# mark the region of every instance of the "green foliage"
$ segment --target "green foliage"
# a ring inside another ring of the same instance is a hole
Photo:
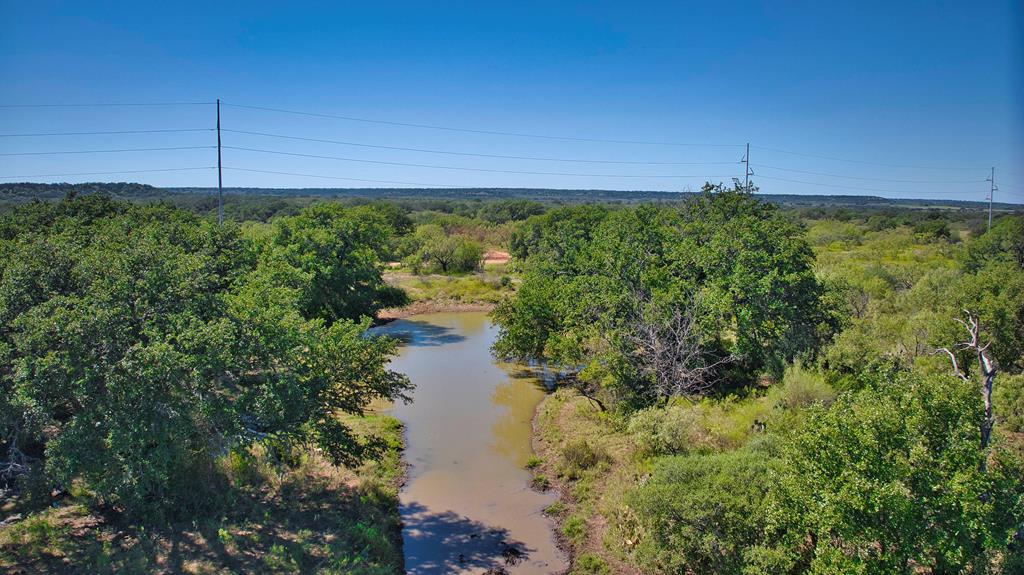
[[[389,287],[382,279],[380,259],[387,247],[392,228],[385,214],[376,206],[346,208],[338,204],[324,204],[311,205],[296,216],[274,220],[271,237],[261,248],[260,265],[276,276],[273,280],[298,290],[298,304],[305,318],[321,318],[329,322],[345,319],[354,321],[373,314],[381,308],[402,305],[405,301],[404,294]]]
[[[1019,466],[1005,453],[998,450],[987,474],[979,469],[983,455],[979,448],[980,398],[975,386],[951,377],[930,377],[882,372],[863,390],[841,396],[829,407],[815,407],[811,419],[785,451],[784,462],[774,474],[768,534],[775,547],[751,552],[760,572],[867,573],[904,573],[914,564],[942,573],[987,572],[991,560],[1006,547],[1011,536],[1024,518]]]
[[[563,475],[570,479],[578,479],[585,471],[603,463],[611,462],[611,455],[600,446],[595,447],[585,439],[577,439],[569,442],[562,449],[562,464],[560,470]]]
[[[943,239],[948,240],[951,236],[950,228],[947,222],[939,219],[928,220],[923,221],[915,225],[913,229],[914,233],[927,240],[936,239]]]
[[[242,451],[259,442],[280,462],[287,462],[294,447],[317,444],[335,463],[355,461],[378,450],[372,441],[357,441],[336,415],[361,412],[372,399],[399,397],[408,386],[407,379],[383,368],[395,349],[392,341],[363,337],[369,320],[356,324],[345,318],[369,315],[380,301],[374,242],[385,237],[384,225],[373,217],[319,205],[278,225],[269,245],[246,240],[235,226],[220,227],[164,205],[134,207],[91,196],[23,207],[0,221],[0,361],[0,418],[7,455],[34,468],[44,468],[48,481],[65,488],[82,481],[100,502],[152,521],[216,504],[221,486],[214,459],[223,451]]]
[[[747,449],[728,453],[672,457],[658,461],[650,480],[627,495],[627,503],[635,515],[641,536],[635,551],[635,560],[645,573],[741,573],[745,564],[744,551],[762,541],[770,470],[778,466],[773,459],[761,451]]]
[[[994,412],[997,419],[996,429],[1001,428],[1017,433],[1024,433],[1024,373],[1015,375],[997,375],[993,388],[993,400]]]
[[[481,264],[485,250],[481,243],[464,235],[448,233],[440,224],[426,224],[419,226],[404,248],[408,254],[403,261],[416,273],[433,270],[441,273],[468,272],[477,270]]]
[[[524,220],[530,217],[544,213],[545,209],[544,205],[538,202],[527,200],[505,200],[496,202],[490,202],[483,205],[476,216],[487,222],[499,224],[514,221]]]
[[[493,314],[502,331],[493,349],[499,355],[546,361],[580,371],[580,379],[603,386],[609,395],[640,406],[686,390],[676,390],[662,358],[637,353],[644,337],[663,338],[684,332],[679,322],[686,324],[684,344],[696,347],[685,363],[670,360],[667,369],[692,370],[710,381],[719,377],[741,384],[761,370],[781,373],[784,362],[817,347],[824,318],[818,304],[821,289],[811,270],[811,253],[799,226],[785,218],[772,206],[758,201],[745,192],[711,188],[675,209],[647,206],[612,212],[592,207],[555,210],[527,221],[512,239],[512,249],[526,273],[515,297],[503,302]]]
[[[988,231],[969,244],[963,255],[963,266],[969,272],[975,272],[992,260],[1015,263],[1018,269],[1024,268],[1024,216],[1018,215],[1012,215],[1000,218],[994,222],[992,229]]]
[[[611,573],[610,569],[606,562],[598,556],[588,553],[584,553],[575,558],[573,573],[583,575],[607,575]]]

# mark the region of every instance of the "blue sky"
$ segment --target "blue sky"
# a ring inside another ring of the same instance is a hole
[[[400,181],[434,185],[679,190],[742,175],[742,145],[750,141],[754,180],[766,193],[822,193],[984,200],[988,166],[997,166],[998,200],[1024,202],[1024,17],[1020,2],[626,2],[333,2],[329,3],[237,2],[65,2],[0,0],[0,104],[150,103],[212,101],[408,123],[601,140],[633,140],[696,144],[671,146],[531,138],[415,128],[224,106],[223,128],[371,145],[508,156],[652,163],[648,164],[562,162],[441,154],[224,133],[225,185],[277,187],[389,186],[357,180]],[[137,181],[168,186],[216,186],[212,148],[0,157],[0,177],[203,167],[199,170],[21,178],[36,181]],[[213,106],[180,106],[0,108],[0,134],[126,130],[211,128]],[[0,154],[35,152],[211,146],[215,141],[211,131],[45,137],[0,137]],[[347,158],[354,161],[256,152],[237,148]],[[241,171],[237,168],[348,178],[352,180]]]

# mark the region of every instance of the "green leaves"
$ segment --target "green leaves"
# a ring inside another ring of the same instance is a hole
[[[746,193],[713,187],[674,209],[650,205],[615,211],[588,206],[555,210],[526,221],[513,237],[512,249],[526,273],[516,296],[498,307],[494,316],[501,329],[494,351],[499,355],[548,361],[619,389],[615,393],[641,405],[680,392],[661,373],[685,374],[696,382],[684,394],[715,380],[749,381],[760,371],[780,373],[785,362],[818,346],[823,322],[828,319],[818,304],[822,291],[812,271],[812,255],[799,226]]]
[[[244,450],[257,441],[282,454],[299,445],[319,445],[335,462],[352,462],[371,452],[370,444],[349,434],[337,416],[361,413],[371,400],[399,398],[409,382],[384,368],[395,348],[392,342],[363,336],[369,323],[347,320],[372,314],[380,303],[381,278],[375,249],[388,233],[380,214],[319,205],[280,223],[270,241],[258,244],[243,238],[233,226],[218,227],[166,206],[131,206],[95,199],[69,199],[62,203],[31,205],[0,223],[0,251],[10,256],[0,266],[0,377],[4,452],[33,453],[53,483],[64,487],[81,480],[99,501],[153,520],[210,503],[219,484],[214,460],[226,450]],[[18,218],[41,223],[39,228],[20,227]]]
[[[982,452],[978,449],[980,409],[977,389],[953,377],[925,378],[908,374],[884,372],[860,392],[843,395],[828,408],[818,408],[787,450],[772,493],[771,534],[781,537],[779,545],[792,551],[804,549],[811,573],[905,572],[912,563],[944,572],[984,572],[993,553],[1005,548],[1021,517],[1021,485],[1009,460],[985,473],[980,470]],[[809,548],[799,544],[806,536],[814,543]]]

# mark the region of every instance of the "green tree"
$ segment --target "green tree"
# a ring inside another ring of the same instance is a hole
[[[165,205],[138,207],[101,200],[71,198],[60,203],[29,205],[3,218],[0,271],[0,467],[8,484],[29,473],[42,473],[54,485],[66,488],[78,480],[102,503],[147,520],[183,514],[215,502],[219,486],[215,460],[221,453],[262,443],[278,454],[303,445],[317,445],[337,463],[354,461],[373,450],[373,444],[354,439],[336,417],[342,413],[359,413],[375,398],[399,398],[408,386],[407,379],[384,368],[395,347],[392,341],[363,337],[368,323],[305,317],[303,308],[316,275],[243,239],[233,225],[220,227]],[[297,233],[294,253],[279,235],[273,248],[293,255],[307,250],[314,232],[307,226]],[[373,236],[349,236],[351,251],[365,253]],[[336,297],[361,297],[344,291]]]
[[[924,568],[934,573],[986,573],[997,555],[1006,552],[1008,543],[1024,517],[1019,464],[1004,450],[997,451],[996,464],[984,473],[979,445],[980,401],[977,386],[952,377],[929,377],[884,370],[869,380],[863,390],[843,395],[829,407],[813,408],[809,422],[787,447],[772,490],[768,533],[775,546],[759,546],[749,553],[757,572],[862,573],[905,573]]]

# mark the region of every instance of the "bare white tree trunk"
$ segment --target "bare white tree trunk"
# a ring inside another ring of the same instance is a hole
[[[981,435],[981,448],[983,455],[981,466],[982,471],[986,471],[987,463],[987,453],[994,422],[992,399],[992,391],[997,369],[988,352],[991,342],[981,345],[980,340],[980,325],[977,316],[964,309],[967,320],[957,319],[964,327],[968,334],[969,340],[959,344],[953,349],[961,351],[969,351],[977,356],[980,371],[984,416],[980,429]],[[938,349],[947,354],[951,361],[954,374],[965,381],[970,381],[970,376],[962,371],[959,365],[954,351],[948,348]]]

